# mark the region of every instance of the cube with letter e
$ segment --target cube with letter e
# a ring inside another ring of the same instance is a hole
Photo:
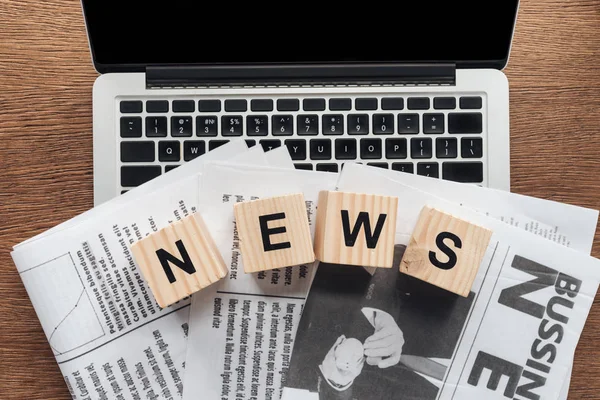
[[[164,308],[217,281],[227,275],[228,269],[201,216],[195,213],[172,223],[157,232],[153,233],[134,243],[131,247],[132,253],[160,307]]]
[[[400,264],[400,271],[404,273],[465,297],[469,294],[471,288],[492,236],[492,231],[425,205],[421,212],[407,248]]]
[[[301,193],[247,201],[235,204],[234,211],[245,273],[250,273],[310,263],[314,262],[315,258],[312,246],[312,240],[304,197]]]
[[[378,267],[391,268],[393,263],[394,244],[398,201],[398,197],[368,194],[328,191],[323,191],[319,194],[314,245],[316,258],[322,262],[370,267]]]

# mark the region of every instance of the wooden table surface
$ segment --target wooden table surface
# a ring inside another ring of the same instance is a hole
[[[40,325],[9,254],[12,246],[92,207],[92,84],[97,75],[92,66],[79,0],[0,0],[0,300],[0,399],[69,399],[69,394]],[[600,209],[600,0],[523,0],[521,4],[509,65],[505,71],[510,81],[511,183],[513,192]],[[600,299],[596,298],[576,353],[570,399],[600,399]],[[600,258],[600,233],[596,231],[593,255]]]

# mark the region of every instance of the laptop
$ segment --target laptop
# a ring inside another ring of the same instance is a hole
[[[94,192],[96,206],[236,138],[242,138],[250,146],[262,146],[266,151],[285,145],[297,169],[339,172],[345,162],[357,162],[414,174],[509,190],[509,88],[503,70],[508,62],[519,3],[511,0],[483,2],[397,2],[393,4],[372,1],[346,6],[308,3],[282,3],[278,4],[172,1],[166,3],[81,0],[94,67],[100,74],[93,85]]]

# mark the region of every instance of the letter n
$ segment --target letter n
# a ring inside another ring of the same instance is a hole
[[[171,263],[182,270],[189,274],[192,274],[196,272],[196,270],[186,249],[182,241],[179,240],[175,243],[183,259],[182,261],[175,256],[163,249],[156,250],[156,253],[160,261],[164,271],[170,283],[174,283],[176,279],[171,268],[169,263]]]

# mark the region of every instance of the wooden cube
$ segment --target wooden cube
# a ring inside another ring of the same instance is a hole
[[[398,201],[397,197],[330,191],[322,191],[319,195],[316,222],[315,241],[314,245],[316,258],[322,262],[370,267],[377,267],[392,268],[393,259]]]
[[[312,245],[312,241],[305,202],[303,194],[292,194],[243,202],[235,204],[234,211],[245,273],[250,273],[311,263],[315,260]]]
[[[151,234],[130,246],[135,259],[160,307],[164,308],[219,280],[227,275],[228,269],[201,216],[197,212],[179,221],[174,222],[160,230]]]
[[[400,264],[400,270],[404,273],[465,297],[468,297],[471,288],[490,241],[492,231],[460,219],[436,209],[426,206],[422,210],[406,251]]]

